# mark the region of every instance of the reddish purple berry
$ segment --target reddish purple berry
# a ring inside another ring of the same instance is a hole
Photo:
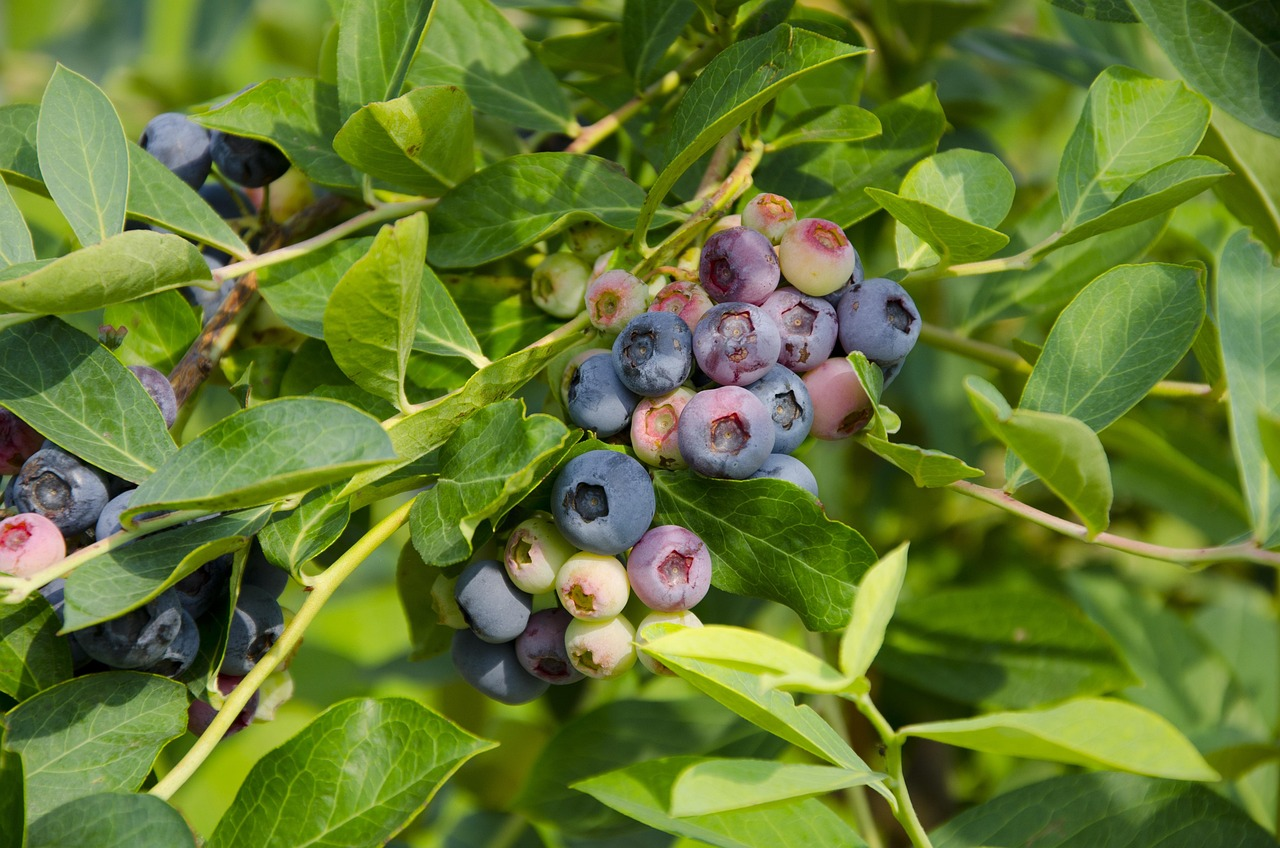
[[[670,612],[690,609],[704,598],[711,586],[712,568],[710,553],[700,538],[685,528],[674,525],[662,525],[650,529],[634,547],[628,557],[627,570],[633,591],[644,604],[654,610]]]
[[[44,441],[44,437],[9,410],[0,407],[0,475],[12,475],[18,473],[26,459],[40,449]]]
[[[721,304],[708,311],[694,331],[694,355],[701,370],[714,381],[723,385],[745,386],[761,378],[777,361],[781,351],[781,337],[777,326],[760,307],[747,303],[735,302]]]
[[[772,451],[775,439],[775,426],[767,408],[756,396],[746,389],[734,385],[699,392],[683,409],[677,433],[681,455],[690,468],[703,476],[734,479],[745,479],[755,473]]]
[[[736,301],[760,304],[777,288],[780,278],[779,262],[769,238],[747,227],[735,227],[714,234],[707,240],[702,251],[699,266],[699,279],[713,301],[720,303]]]
[[[555,685],[569,684],[583,679],[584,675],[570,663],[565,643],[565,631],[574,618],[562,608],[552,608],[533,613],[524,631],[515,641],[516,656],[521,665],[532,675]]]
[[[218,711],[213,705],[201,700],[195,700],[189,705],[188,720],[188,731],[197,736],[202,735],[212,722]],[[255,691],[225,733],[223,738],[233,735],[248,727],[257,711],[259,703],[259,692]],[[224,696],[229,695],[243,678],[239,676],[221,674],[217,676],[217,690]]]
[[[691,330],[695,329],[700,319],[713,305],[711,300],[705,289],[699,284],[688,281],[676,281],[665,286],[657,294],[647,310],[651,312],[667,312],[679,315]]]
[[[760,307],[778,326],[783,345],[777,362],[797,373],[813,369],[830,356],[834,348],[838,333],[836,310],[825,300],[805,295],[790,287],[774,292]]]
[[[809,391],[813,406],[814,418],[810,433],[817,438],[825,440],[838,440],[852,435],[863,428],[873,415],[871,403],[850,363],[845,358],[832,358],[804,375],[804,382]]]

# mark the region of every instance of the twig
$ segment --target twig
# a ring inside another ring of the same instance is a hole
[[[868,695],[862,694],[850,698],[858,709],[869,721],[885,745],[886,771],[890,777],[888,785],[898,804],[894,814],[915,848],[932,848],[932,844],[913,807],[905,781],[902,754],[902,747],[906,739],[893,729],[874,704]]]
[[[1083,542],[1148,558],[1184,565],[1206,565],[1214,563],[1238,561],[1249,562],[1280,568],[1280,552],[1266,550],[1253,541],[1229,545],[1195,548],[1170,547],[1148,543],[1104,532],[1090,539],[1088,528],[1030,506],[1002,491],[978,485],[968,481],[957,481],[948,485],[951,489],[1018,515],[1038,525]]]

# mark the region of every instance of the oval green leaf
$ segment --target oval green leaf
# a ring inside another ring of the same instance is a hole
[[[169,290],[128,302],[109,306],[103,312],[103,323],[116,327],[123,326],[129,331],[114,354],[126,365],[147,365],[167,374],[176,366],[200,332],[201,323],[190,303],[175,290]]]
[[[18,701],[23,701],[40,691],[70,678],[72,673],[70,649],[66,641],[58,638],[59,619],[44,597],[33,595],[20,604],[5,604],[0,607],[0,691]]]
[[[844,104],[831,107],[820,107],[802,112],[786,122],[769,146],[772,151],[782,150],[799,144],[859,141],[877,136],[882,132],[880,120],[874,113],[854,105]]]
[[[191,829],[179,812],[158,797],[146,794],[112,792],[92,795],[77,799],[54,809],[30,824],[25,848],[65,848],[69,846],[92,846],[96,848],[139,848],[143,846],[164,846],[168,848],[194,848],[195,842]]]
[[[340,116],[345,119],[367,104],[377,101],[385,101],[399,96],[409,69],[425,35],[432,4],[430,0],[377,0],[372,3],[343,2],[338,26],[337,63],[337,83]]]
[[[747,628],[712,624],[701,627],[678,627],[646,643],[654,652],[667,656],[688,658],[754,674],[770,675],[770,684],[777,686],[801,687],[808,691],[840,691],[849,682],[839,671],[812,654],[776,637]]]
[[[30,232],[21,212],[13,198],[6,183],[0,179],[0,268],[12,265],[35,261],[36,257]]]
[[[888,776],[880,773],[828,766],[739,758],[700,761],[682,770],[672,787],[670,813],[680,818],[718,813],[828,793],[885,780]]]
[[[245,258],[251,253],[242,240],[206,201],[154,157],[132,142],[129,146],[130,177],[127,209],[129,217],[157,226],[216,248],[236,257]]]
[[[839,665],[846,678],[851,679],[865,675],[883,644],[886,629],[893,615],[904,580],[907,564],[907,543],[903,543],[877,562],[864,576],[855,595],[851,619],[842,636],[839,651]]]

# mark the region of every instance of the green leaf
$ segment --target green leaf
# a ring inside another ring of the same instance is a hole
[[[696,7],[691,0],[627,0],[623,8],[621,38],[623,57],[636,82],[638,89],[647,86],[655,76],[655,72],[666,54],[696,14]]]
[[[576,783],[573,788],[589,794],[603,803],[650,827],[705,844],[729,848],[783,848],[820,845],[865,846],[861,838],[827,806],[815,799],[779,801],[766,807],[679,817],[668,811],[677,781],[686,769],[709,761],[693,757],[674,757],[637,764]]]
[[[210,848],[238,848],[249,845],[261,848],[291,848],[300,844],[371,845],[384,843],[421,812],[442,784],[466,761],[495,744],[472,735],[418,703],[400,698],[347,700],[330,707],[286,743],[268,753],[254,765],[208,842]],[[316,792],[297,792],[299,785],[316,787]]]
[[[938,263],[940,256],[944,263],[976,260],[990,255],[1008,243],[1008,238],[993,229],[1007,217],[1016,191],[1013,177],[1001,161],[992,154],[962,149],[952,149],[924,159],[908,170],[897,195],[870,189],[866,190],[878,202],[893,197],[886,209],[904,226],[895,229],[899,264],[905,268],[923,267]]]
[[[801,113],[789,120],[779,129],[779,134],[768,144],[771,150],[776,151],[802,144],[847,142],[860,141],[880,135],[882,130],[879,118],[872,112],[850,104],[843,104],[831,107],[818,107]]]
[[[153,533],[90,559],[68,576],[65,589],[64,632],[78,630],[118,616],[142,606],[207,562],[217,557],[244,548],[270,515],[270,509],[260,508],[230,514]]]
[[[355,262],[339,281],[330,298],[323,320],[324,333],[335,362],[360,387],[405,409],[410,405],[404,389],[405,374],[418,320],[421,284],[427,244],[427,224],[425,213],[418,213],[381,229],[365,257]]]
[[[129,217],[157,226],[216,248],[235,257],[245,258],[251,253],[242,240],[206,201],[166,167],[136,144],[129,142],[130,174],[127,211]]]
[[[925,738],[979,751],[1101,768],[1111,768],[1175,780],[1217,781],[1220,776],[1207,764],[1193,746],[1176,728],[1157,714],[1128,702],[1097,698],[1082,698],[1041,710],[990,714],[975,718],[909,725],[898,730],[903,735]]]
[[[461,312],[442,282],[429,267],[424,267],[421,282],[421,303],[414,338],[414,349],[435,355],[464,358],[477,367],[483,367],[489,363]]]
[[[55,69],[43,96],[37,128],[38,152],[41,174],[49,192],[83,246],[93,245],[123,231],[129,184],[129,152],[120,120],[107,96],[89,80],[59,64]]]
[[[443,569],[425,563],[411,543],[403,546],[397,559],[396,576],[397,593],[404,611],[412,648],[408,658],[414,661],[426,660],[450,650],[455,630],[443,620],[442,610],[437,605],[437,592],[443,592],[448,585],[447,595],[440,599],[447,604],[453,599],[452,582],[446,577]]]
[[[0,331],[0,403],[56,444],[96,466],[136,483],[147,477],[177,451],[158,408],[137,379],[100,343],[56,318],[45,317]]]
[[[1280,17],[1267,4],[1235,3],[1224,0],[1128,0],[1133,10],[1148,28],[1182,76],[1217,106],[1252,127],[1273,136],[1280,136]]]
[[[1075,696],[1102,694],[1133,683],[1135,679],[1106,633],[1076,608],[1052,595],[1024,589],[966,588],[933,591],[929,596],[899,602],[877,660],[877,668],[888,676],[950,700],[1006,708],[1023,708]]]
[[[331,295],[339,280],[360,259],[367,254],[373,242],[373,237],[343,239],[299,257],[261,269],[258,273],[259,290],[272,309],[290,328],[317,339],[323,338],[323,316]]]
[[[849,680],[866,674],[882,645],[887,627],[894,613],[905,576],[907,564],[907,543],[903,543],[877,562],[864,576],[855,595],[851,619],[841,638],[839,653],[839,668]]]
[[[1062,311],[1051,330],[1024,389],[1018,410],[1054,413],[1078,419],[1094,431],[1102,430],[1132,408],[1182,359],[1194,341],[1204,315],[1204,297],[1194,268],[1160,263],[1120,266],[1097,277]],[[1006,477],[1014,488],[1031,479],[1012,454],[1006,459]]]
[[[1205,156],[1189,156],[1173,159],[1155,167],[1138,177],[1124,189],[1108,209],[1095,217],[1073,227],[1056,240],[1054,248],[1075,243],[1107,231],[1117,229],[1152,217],[1173,208],[1197,195],[1231,173],[1226,166]]]
[[[147,365],[167,374],[176,366],[200,332],[201,324],[190,304],[177,291],[169,290],[125,303],[109,306],[104,310],[102,322],[114,326],[124,326],[129,331],[122,344],[114,352],[125,365]]]
[[[670,812],[672,816],[687,817],[719,813],[815,795],[820,795],[884,780],[888,776],[872,771],[861,771],[829,766],[736,758],[699,761],[684,769],[677,777],[671,791]]]
[[[957,480],[982,476],[984,472],[967,464],[963,460],[939,450],[927,449],[904,443],[894,443],[869,433],[862,432],[855,436],[858,442],[877,455],[910,475],[917,486],[930,488],[946,486]]]
[[[654,472],[654,485],[657,498],[656,524],[676,524],[690,529],[704,541],[712,555],[713,585],[728,592],[773,600],[795,609],[809,630],[826,631],[843,628],[849,620],[856,585],[877,557],[858,531],[827,518],[812,496],[792,484],[770,480],[734,481],[704,479],[688,473]]]
[[[119,234],[46,263],[14,266],[0,277],[0,310],[36,314],[86,311],[130,300],[160,291],[192,284],[204,284],[211,279],[209,268],[194,245],[174,235],[138,230]]]
[[[1280,473],[1268,464],[1258,427],[1258,414],[1280,414],[1280,366],[1275,339],[1280,338],[1280,272],[1265,249],[1243,230],[1233,235],[1223,248],[1219,261],[1215,309],[1228,388],[1232,443],[1256,538],[1268,547],[1280,540]]]
[[[314,181],[329,186],[351,190],[357,189],[357,180],[350,167],[333,149],[332,141],[342,124],[336,87],[310,78],[267,79],[209,112],[193,115],[192,119],[210,128],[271,143],[279,148],[293,165]]]
[[[35,261],[36,257],[30,233],[25,221],[4,180],[0,180],[0,263],[1,267]]]
[[[874,112],[882,127],[881,135],[860,142],[797,146],[766,157],[753,176],[760,190],[780,193],[790,199],[800,217],[817,217],[830,220],[846,228],[876,212],[881,207],[862,190],[869,186],[889,190],[897,189],[903,174],[911,164],[935,151],[946,122],[934,85],[930,82],[880,106]]]
[[[296,509],[286,515],[278,515],[259,532],[258,539],[266,558],[276,565],[285,568],[296,577],[301,575],[301,567],[335,543],[346,528],[350,519],[351,505],[349,498],[338,498],[342,485],[336,483],[312,490],[302,500]]]
[[[703,627],[673,627],[670,632],[649,640],[646,644],[656,653],[668,656],[697,660],[758,675],[770,675],[770,684],[776,686],[800,684],[806,691],[839,691],[849,683],[848,678],[816,656],[776,637],[749,628],[710,624]]]
[[[869,52],[867,48],[843,43],[785,25],[781,25],[767,33],[735,43],[710,62],[686,93],[677,108],[666,143],[666,160],[646,199],[636,226],[638,237],[643,239],[662,201],[683,173],[726,134],[788,86],[808,73],[827,64]]]
[[[1048,0],[1054,5],[1087,19],[1120,23],[1138,23],[1139,19],[1129,4],[1129,0]]]
[[[70,678],[72,674],[71,655],[66,641],[58,638],[59,620],[46,600],[34,596],[19,604],[4,604],[0,609],[0,691],[18,701],[23,701],[40,691]]]
[[[18,755],[6,750],[0,750],[0,839],[4,840],[4,844],[20,846],[24,845],[25,831],[25,795],[21,760]]]
[[[337,55],[337,82],[340,114],[344,119],[370,102],[390,100],[399,96],[410,66],[423,40],[432,6],[431,0],[379,0],[375,3],[345,2],[339,19]]]
[[[1095,432],[1080,420],[1062,414],[1024,410],[1011,410],[999,391],[984,380],[970,375],[964,382],[973,407],[987,428],[1064,502],[1079,515],[1088,529],[1090,538],[1106,529],[1113,496],[1107,457]],[[1015,480],[1009,480],[1007,486],[1017,485]]]
[[[1223,163],[1232,173],[1214,185],[1214,192],[1231,213],[1243,224],[1252,228],[1254,237],[1264,242],[1273,252],[1280,253],[1280,192],[1274,188],[1280,179],[1280,168],[1274,164],[1280,150],[1280,139],[1262,134],[1218,112],[1213,118],[1198,151]]]
[[[1016,789],[962,813],[930,835],[935,848],[985,848],[1000,845],[1033,845],[1037,848],[1072,848],[1079,845],[1083,833],[1091,848],[1186,848],[1199,845],[1229,845],[1235,848],[1273,848],[1276,839],[1248,817],[1241,807],[1204,786],[1112,773],[1093,773],[1057,777]]]
[[[35,104],[8,104],[0,107],[0,174],[10,186],[38,192],[46,192],[41,176],[37,150],[37,133],[39,106]]]
[[[25,778],[27,822],[32,822],[69,801],[102,792],[138,790],[163,746],[186,731],[188,702],[185,686],[173,680],[135,672],[112,671],[80,677],[50,688],[16,706],[6,717],[5,749],[20,754]]]
[[[1131,69],[1117,66],[1105,70],[1092,85],[1080,119],[1064,151],[1057,181],[1065,231],[1106,212],[1131,184],[1157,164],[1193,153],[1208,127],[1210,108],[1204,98],[1187,89],[1182,83],[1154,79]]]
[[[455,86],[431,86],[416,89],[400,97],[384,102],[372,102],[355,112],[334,137],[334,150],[357,169],[404,191],[432,197],[441,195],[471,174],[474,169],[474,131],[471,105],[463,91]]]
[[[571,783],[627,765],[678,754],[704,754],[759,733],[735,715],[701,698],[639,700],[625,698],[608,702],[565,720],[541,747],[513,803],[516,809],[536,822],[553,825],[570,834],[613,835],[628,821],[589,797],[568,788]],[[662,733],[652,732],[655,727],[662,727]],[[607,737],[608,745],[599,744]]]
[[[645,193],[614,164],[595,156],[566,153],[534,153],[508,157],[479,171],[446,194],[432,212],[431,264],[446,267],[473,267],[510,254],[561,231],[573,223],[586,220],[597,221],[618,229],[627,230],[634,228]]]
[[[489,0],[435,0],[425,39],[408,77],[413,85],[453,85],[462,89],[478,111],[527,129],[564,132],[574,125],[570,104],[558,81],[530,52],[522,35]]]
[[[25,848],[63,848],[76,845],[98,848],[138,848],[142,846],[165,846],[169,848],[194,848],[195,842],[191,829],[179,812],[159,798],[151,795],[113,792],[85,796],[56,808],[31,823]]]
[[[1261,412],[1258,417],[1259,442],[1263,452],[1274,473],[1280,476],[1280,415],[1266,412]]]
[[[426,563],[443,566],[464,561],[471,555],[473,535],[483,519],[495,521],[530,491],[553,469],[555,461],[577,437],[577,431],[570,431],[561,421],[543,413],[525,417],[521,400],[507,400],[489,405],[464,420],[440,450],[440,472],[435,486],[418,496],[409,515],[413,544]]]
[[[387,435],[375,419],[344,403],[318,398],[280,398],[234,413],[203,431],[136,490],[126,517],[159,508],[223,510],[269,503],[276,499],[349,477],[354,473],[396,459]]]

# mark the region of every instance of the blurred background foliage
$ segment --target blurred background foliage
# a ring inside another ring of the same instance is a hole
[[[1280,711],[1280,639],[1273,596],[1277,575],[1259,567],[1223,565],[1197,572],[1080,544],[947,490],[918,490],[908,477],[851,443],[809,443],[801,455],[815,471],[828,514],[857,528],[880,553],[911,540],[907,600],[968,587],[1043,589],[1074,601],[1108,630],[1148,687],[1134,699],[1166,715],[1197,743],[1259,720],[1274,733]],[[469,762],[400,840],[414,846],[541,845],[522,817],[505,814],[564,719],[619,699],[663,700],[693,695],[683,682],[640,675],[570,688],[520,708],[495,706],[456,680],[446,656],[415,664],[393,577],[403,534],[360,568],[310,630],[291,669],[295,691],[274,719],[225,742],[173,800],[199,833],[210,833],[253,762],[339,698],[402,695],[420,700],[502,746]],[[940,147],[990,151],[1012,169],[1019,187],[1010,221],[1024,220],[1053,192],[1058,161],[1093,76],[1110,64],[1126,64],[1169,79],[1178,76],[1143,27],[1086,21],[1039,0],[831,0],[804,4],[818,20],[876,49],[867,62],[862,97],[868,107],[935,80],[949,125]],[[0,13],[0,102],[37,102],[57,61],[91,78],[105,88],[133,137],[159,111],[190,109],[266,78],[316,74],[340,0],[9,0]],[[1147,399],[1102,437],[1110,458],[1116,493],[1112,531],[1163,545],[1197,546],[1227,543],[1248,533],[1223,408],[1215,401]],[[1085,250],[1070,249],[1014,283],[971,277],[926,285],[913,293],[926,320],[1007,348],[1017,340],[1040,345],[1062,305],[1095,274]],[[900,441],[946,450],[1000,478],[1004,450],[984,434],[961,387],[964,376],[978,373],[1015,398],[1023,377],[922,345],[885,399],[904,418]],[[945,820],[967,806],[1069,768],[912,742],[907,779],[927,825]],[[509,0],[500,3],[540,49],[540,57],[573,88],[606,97],[615,57],[569,47],[621,16],[622,0]],[[1204,194],[1152,227],[1145,242],[1116,250],[1117,261],[1202,261],[1211,271],[1223,240],[1240,225],[1215,194]],[[1214,127],[1248,165],[1273,204],[1280,195],[1280,142],[1215,111]],[[876,678],[877,700],[893,725],[966,715],[971,707],[889,678]],[[805,633],[789,610],[714,593],[703,620],[748,624],[805,645]],[[1274,832],[1279,771],[1273,762],[1223,790]],[[874,214],[849,232],[871,277],[895,268],[892,219]],[[65,253],[71,235],[51,202],[15,189],[43,257]],[[184,436],[231,410],[230,394],[209,393]],[[669,844],[670,836],[634,830],[606,844]],[[1189,356],[1170,378],[1212,381]],[[506,127],[486,127],[509,150],[530,143]],[[1059,510],[1044,488],[1028,487],[1023,496],[1041,509]],[[188,735],[165,752],[161,764],[175,762],[192,740]],[[740,731],[737,746],[769,746],[762,734]],[[704,699],[708,723],[728,723],[728,713]],[[584,103],[583,124],[608,111],[602,103]],[[546,391],[537,383],[523,393],[535,409]],[[355,540],[371,517],[357,514],[347,534]],[[866,732],[855,745],[871,761],[875,744]],[[296,608],[302,591],[293,585],[283,602]],[[626,160],[616,141],[600,152]],[[511,263],[502,271],[528,274]]]

